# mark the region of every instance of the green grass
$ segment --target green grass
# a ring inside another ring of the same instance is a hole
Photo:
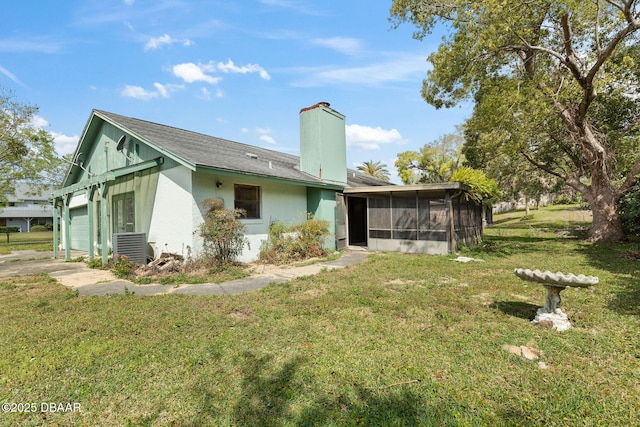
[[[10,233],[9,238],[9,244],[7,244],[6,233],[0,233],[0,254],[8,254],[15,250],[26,250],[49,251],[53,250],[53,231],[46,231],[44,232],[34,232]]]
[[[484,246],[463,253],[485,262],[460,263],[449,260],[455,256],[423,256],[391,253],[371,254],[367,264],[331,271],[241,295],[196,297],[182,295],[81,297],[45,276],[0,280],[0,402],[46,402],[81,403],[82,413],[0,414],[0,425],[166,425],[303,426],[307,425],[548,426],[636,425],[640,415],[640,261],[625,256],[638,245],[590,245],[558,231],[572,231],[580,220],[548,227],[539,215],[563,217],[561,211],[533,211],[533,223],[499,215],[497,227],[487,230]],[[544,299],[543,287],[516,279],[512,272],[515,267],[539,268],[599,276],[601,283],[590,289],[568,289],[563,292],[563,307],[575,326],[564,332],[534,326],[529,322]],[[501,349],[504,344],[538,348],[546,368]]]

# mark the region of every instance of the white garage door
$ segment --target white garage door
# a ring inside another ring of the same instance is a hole
[[[71,248],[77,250],[88,251],[89,247],[89,231],[87,206],[83,206],[75,208],[69,210],[70,216],[70,220]]]

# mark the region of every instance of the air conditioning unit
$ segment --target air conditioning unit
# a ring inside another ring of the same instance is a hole
[[[136,233],[131,232],[127,233],[114,233],[112,242],[113,244],[113,253],[121,256],[124,255],[128,257],[130,261],[139,264],[147,264],[147,246],[146,233]]]

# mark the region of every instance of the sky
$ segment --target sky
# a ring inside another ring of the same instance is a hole
[[[53,134],[60,156],[74,151],[93,108],[292,154],[299,155],[299,110],[322,101],[346,116],[348,168],[369,160],[386,164],[394,182],[399,183],[394,163],[398,153],[419,148],[445,134],[450,133],[472,113],[468,106],[437,110],[424,102],[419,93],[429,67],[426,57],[439,46],[441,34],[419,41],[412,38],[414,28],[407,23],[395,29],[389,20],[390,1],[350,0],[244,0],[240,1],[136,0],[3,0],[3,17],[0,29],[0,86],[11,91],[16,101],[40,107],[36,123]]]

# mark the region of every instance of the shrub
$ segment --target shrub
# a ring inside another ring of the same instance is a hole
[[[19,232],[20,228],[21,227],[15,226],[3,226],[1,227],[0,228],[0,233],[6,233],[6,234]]]
[[[204,199],[203,206],[207,210],[204,221],[198,228],[197,232],[203,239],[203,246],[204,252],[202,257],[207,265],[217,268],[223,265],[233,263],[241,253],[245,242],[244,235],[245,227],[239,219],[244,214],[244,210],[238,209],[231,210],[223,208],[223,201],[220,199]]]
[[[451,176],[450,181],[455,182],[460,182],[467,185],[470,191],[463,196],[467,199],[471,199],[479,203],[484,203],[490,206],[500,197],[501,192],[496,181],[487,177],[483,171],[467,167],[460,167]]]
[[[94,257],[93,259],[89,260],[87,264],[89,268],[96,269],[100,269],[103,267],[102,260],[102,259],[98,257]]]
[[[620,200],[618,208],[618,213],[623,224],[625,232],[629,235],[640,236],[640,185],[636,184],[632,191]]]
[[[113,259],[113,265],[112,270],[115,276],[122,279],[130,279],[132,276],[134,271],[138,266],[132,262],[127,255],[122,255],[114,254]]]
[[[308,219],[301,224],[289,226],[285,223],[280,221],[273,222],[270,227],[268,240],[264,241],[261,247],[260,256],[260,260],[271,263],[278,264],[325,255],[324,242],[329,233],[329,221],[315,219],[309,214]]]
[[[35,225],[30,228],[31,233],[32,232],[39,232],[48,231],[48,229],[43,225]]]

